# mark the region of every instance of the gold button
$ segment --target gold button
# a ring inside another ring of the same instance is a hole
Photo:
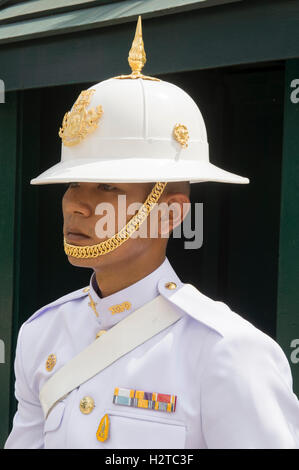
[[[96,339],[100,337],[102,334],[106,333],[106,330],[101,330],[97,333],[96,338]]]
[[[89,292],[90,288],[89,286],[85,288],[84,287],[83,292]]]
[[[87,414],[91,413],[95,406],[95,405],[94,401],[92,397],[86,396],[87,397],[83,397],[80,402],[80,410],[83,414]]]
[[[57,359],[55,354],[52,354],[48,356],[46,363],[46,370],[49,372],[53,369],[56,364],[57,360]]]
[[[165,287],[170,290],[172,290],[176,289],[177,285],[173,282],[169,282],[165,284]]]

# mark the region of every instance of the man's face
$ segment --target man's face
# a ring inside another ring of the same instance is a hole
[[[133,213],[127,214],[128,208],[132,203],[143,203],[153,187],[153,183],[70,183],[68,188],[63,197],[62,204],[64,221],[63,230],[64,237],[69,244],[80,246],[94,245],[103,242],[119,231],[132,217],[137,211],[140,206],[140,204]],[[78,266],[94,268],[100,266],[104,266],[108,263],[125,262],[132,258],[151,246],[151,238],[139,238],[129,239],[113,251],[95,258],[76,258],[69,256],[70,263]],[[119,200],[123,201],[121,205],[122,211],[119,210]],[[110,233],[106,234],[110,228]]]

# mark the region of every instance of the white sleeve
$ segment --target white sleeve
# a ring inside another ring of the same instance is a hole
[[[24,371],[22,360],[22,335],[23,325],[19,332],[18,336],[15,361],[14,365],[16,381],[15,382],[15,395],[18,402],[18,407],[13,422],[13,427],[4,447],[6,449],[36,449],[44,447],[43,436],[44,418],[42,409],[39,400],[35,395],[28,385]],[[34,344],[29,344],[25,347],[34,347]]]
[[[208,353],[209,357],[202,376],[201,391],[202,428],[207,447],[213,449],[252,449],[299,448],[299,401],[292,389],[292,376],[289,363],[281,347],[269,336],[255,328],[240,334],[233,334],[228,338],[221,337],[212,345]]]

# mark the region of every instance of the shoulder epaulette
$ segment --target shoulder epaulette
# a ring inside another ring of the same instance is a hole
[[[204,324],[218,333],[223,337],[232,332],[232,328],[236,327],[236,324],[250,324],[247,320],[238,314],[231,310],[229,306],[223,302],[214,300],[201,293],[197,288],[190,284],[186,284],[182,283],[175,288],[171,289],[167,288],[167,284],[165,279],[160,279],[158,286],[159,292],[175,306],[179,308],[196,320]]]
[[[47,311],[57,306],[67,302],[71,300],[75,300],[79,298],[88,294],[89,289],[88,285],[87,287],[76,290],[64,295],[57,299],[42,307],[38,310],[30,317],[24,322],[26,323],[24,324],[29,323]]]

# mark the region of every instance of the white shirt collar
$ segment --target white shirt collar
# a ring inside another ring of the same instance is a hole
[[[99,297],[97,290],[96,272],[91,275],[89,287],[89,304],[93,304],[94,313],[101,328],[106,330],[114,325],[131,313],[153,299],[159,294],[158,287],[158,283],[162,278],[169,282],[175,282],[179,287],[182,283],[169,262],[168,258],[165,258],[161,265],[144,278],[129,286],[104,298]]]

